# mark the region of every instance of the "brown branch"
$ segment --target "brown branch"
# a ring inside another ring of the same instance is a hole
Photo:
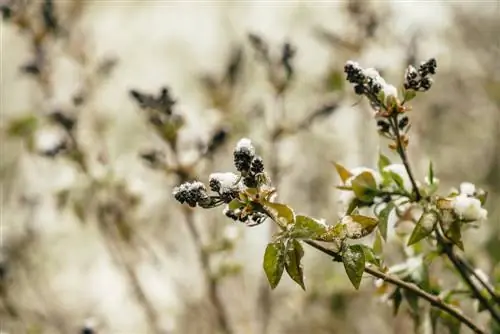
[[[370,267],[365,267],[364,271],[369,274],[401,288],[410,291],[421,298],[427,301],[435,307],[447,313],[461,322],[471,329],[474,333],[481,334],[486,334],[486,332],[480,328],[467,316],[461,313],[461,311],[444,302],[437,296],[429,293],[421,289],[415,284],[406,282],[396,277],[392,276]],[[330,256],[332,256],[335,261],[342,261],[341,255],[313,241],[307,240],[305,242],[316,249]]]

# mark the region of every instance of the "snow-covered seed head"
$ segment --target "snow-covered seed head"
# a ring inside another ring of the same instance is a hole
[[[216,192],[220,194],[221,198],[225,203],[229,202],[237,196],[239,191],[239,178],[236,174],[229,172],[225,173],[214,173],[210,175],[209,180],[209,185],[212,191]]]
[[[251,166],[252,161],[255,156],[255,149],[250,139],[246,138],[242,138],[237,144],[234,150],[234,164],[236,168],[239,172],[248,172]]]
[[[184,183],[179,186],[174,188],[173,191],[174,198],[182,204],[186,202],[189,206],[194,207],[200,202],[205,201],[208,197],[207,191],[205,185],[197,180],[192,182],[188,182]]]

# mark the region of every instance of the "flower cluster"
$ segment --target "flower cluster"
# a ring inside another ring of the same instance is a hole
[[[430,77],[436,73],[437,64],[436,59],[432,58],[425,62],[422,62],[418,69],[411,65],[407,69],[405,73],[404,82],[404,88],[407,90],[422,91],[426,91],[430,89],[434,80]]]
[[[385,79],[381,76],[377,70],[373,68],[363,68],[356,62],[352,61],[348,61],[344,67],[344,71],[347,75],[346,79],[353,84],[355,93],[359,95],[366,95],[370,100],[375,109],[380,109],[380,103],[387,105],[390,99],[397,98],[397,89],[393,85],[386,83]],[[382,94],[383,98],[379,99]]]
[[[217,195],[212,195],[208,194],[206,186],[199,181],[187,182],[175,188],[173,192],[175,199],[181,203],[186,203],[192,207],[212,208],[221,205],[226,204],[223,211],[224,215],[236,221],[244,222],[251,226],[262,223],[267,217],[265,213],[259,211],[259,199],[268,198],[272,192],[264,171],[264,164],[262,158],[256,155],[254,147],[249,139],[243,138],[237,144],[233,152],[234,162],[234,166],[240,175],[231,172],[213,173],[209,176],[208,188]]]
[[[487,210],[482,207],[482,203],[480,198],[484,198],[484,191],[478,189],[477,191],[474,184],[465,182],[460,185],[460,193],[456,196],[452,198],[451,205],[454,212],[460,220],[468,222],[485,220],[487,217]]]

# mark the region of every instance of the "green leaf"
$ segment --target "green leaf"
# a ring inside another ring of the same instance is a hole
[[[395,204],[393,202],[389,202],[385,208],[378,214],[379,222],[378,228],[380,232],[383,239],[387,240],[388,219],[389,217],[390,212],[395,208]]]
[[[376,194],[377,190],[377,185],[372,173],[366,171],[362,173],[355,177],[352,181],[352,187],[357,199],[365,203],[371,203]]]
[[[268,280],[272,289],[276,288],[282,276],[284,270],[285,264],[285,246],[283,242],[277,242],[273,243],[269,243],[266,248],[264,256],[263,267],[266,274]]]
[[[403,290],[403,294],[404,298],[407,302],[408,303],[413,314],[418,314],[419,312],[418,300],[418,296],[408,290]]]
[[[428,176],[429,182],[431,185],[434,184],[434,174],[432,161],[430,161],[429,164],[429,169]]]
[[[395,316],[397,315],[401,304],[403,299],[403,296],[400,288],[396,288],[389,298],[391,300],[393,300],[393,315]]]
[[[293,210],[288,206],[284,204],[268,202],[266,202],[263,204],[273,210],[276,215],[276,217],[278,220],[286,225],[293,224],[295,220],[295,214]]]
[[[7,133],[12,136],[17,136],[21,137],[28,136],[32,135],[35,131],[37,127],[38,123],[38,118],[34,115],[27,115],[13,120],[8,124]]]
[[[456,220],[454,220],[451,224],[449,228],[445,233],[446,236],[458,247],[463,251],[464,250],[461,233],[461,228],[460,221]]]
[[[395,182],[399,189],[400,190],[405,190],[404,186],[404,182],[401,176],[398,174],[392,171],[386,171],[383,173],[387,173],[391,179]]]
[[[352,214],[358,207],[359,206],[362,204],[358,199],[354,199],[349,205],[349,206],[346,213],[348,215]]]
[[[344,267],[347,274],[351,282],[356,289],[360,289],[359,288],[365,267],[365,257],[363,249],[361,245],[350,245],[344,250],[342,255]]]
[[[238,199],[233,199],[228,205],[228,209],[231,210],[235,210],[239,208],[243,205]]]
[[[335,162],[334,161],[334,165],[338,174],[344,184],[349,178],[350,178],[354,175],[350,172],[343,166],[342,165]]]
[[[343,220],[342,224],[345,225],[346,231],[346,236],[351,239],[358,239],[366,236],[372,232],[376,227],[378,223],[378,220],[374,218],[360,215],[353,215],[349,216],[346,216]]]
[[[386,156],[380,152],[378,162],[378,167],[379,171],[382,171],[384,168],[385,167],[391,164],[391,163],[390,159]]]
[[[424,212],[414,228],[407,245],[410,246],[416,243],[431,234],[435,227],[438,219],[435,213],[431,212]]]
[[[327,226],[314,219],[313,218],[301,215],[297,215],[295,218],[295,223],[291,232],[291,236],[295,238],[303,238],[314,239],[327,232]]]
[[[303,272],[303,268],[301,262],[301,260],[304,254],[304,251],[299,241],[293,239],[288,242],[287,252],[286,250],[285,267],[287,272],[292,279],[300,286],[305,290],[304,277]]]
[[[379,230],[376,234],[375,239],[373,245],[373,249],[374,253],[378,256],[382,255],[383,251],[383,239],[382,235],[380,231]]]
[[[381,262],[380,263],[380,258],[378,257],[373,249],[365,245],[359,245],[362,247],[364,254],[366,263],[367,262],[373,264],[377,266],[380,266]]]
[[[408,90],[404,90],[404,101],[406,101],[407,102],[412,100],[417,94],[415,90],[409,89]]]

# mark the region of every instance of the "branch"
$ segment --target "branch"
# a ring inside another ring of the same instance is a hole
[[[500,295],[499,295],[494,291],[493,287],[480,276],[476,271],[464,258],[457,254],[456,255],[457,259],[463,267],[469,271],[471,275],[473,275],[477,280],[488,292],[492,297],[494,301],[498,303],[500,306]]]
[[[447,313],[461,322],[471,329],[474,333],[481,334],[486,334],[486,332],[481,329],[468,317],[450,305],[444,302],[437,296],[429,293],[421,289],[416,285],[411,283],[406,282],[396,277],[392,276],[370,267],[365,267],[364,271],[369,274],[401,288],[410,291],[421,298],[427,301],[435,307]],[[305,239],[305,243],[330,256],[332,256],[335,261],[339,262],[343,261],[341,255],[329,249],[322,246],[316,242]]]
[[[463,264],[455,252],[453,248],[453,244],[446,241],[439,228],[437,228],[436,231],[437,238],[439,243],[442,247],[444,252],[457,270],[462,278],[466,283],[469,287],[474,296],[489,312],[494,320],[500,324],[500,315],[479,290],[472,280],[470,276],[467,272],[467,268]]]
[[[396,112],[393,117],[390,118],[391,124],[394,130],[396,135],[397,151],[400,156],[404,166],[410,179],[412,186],[416,196],[415,201],[417,202],[421,199],[421,195],[417,185],[411,168],[408,159],[405,148],[402,143],[399,129],[398,124],[398,115]]]

